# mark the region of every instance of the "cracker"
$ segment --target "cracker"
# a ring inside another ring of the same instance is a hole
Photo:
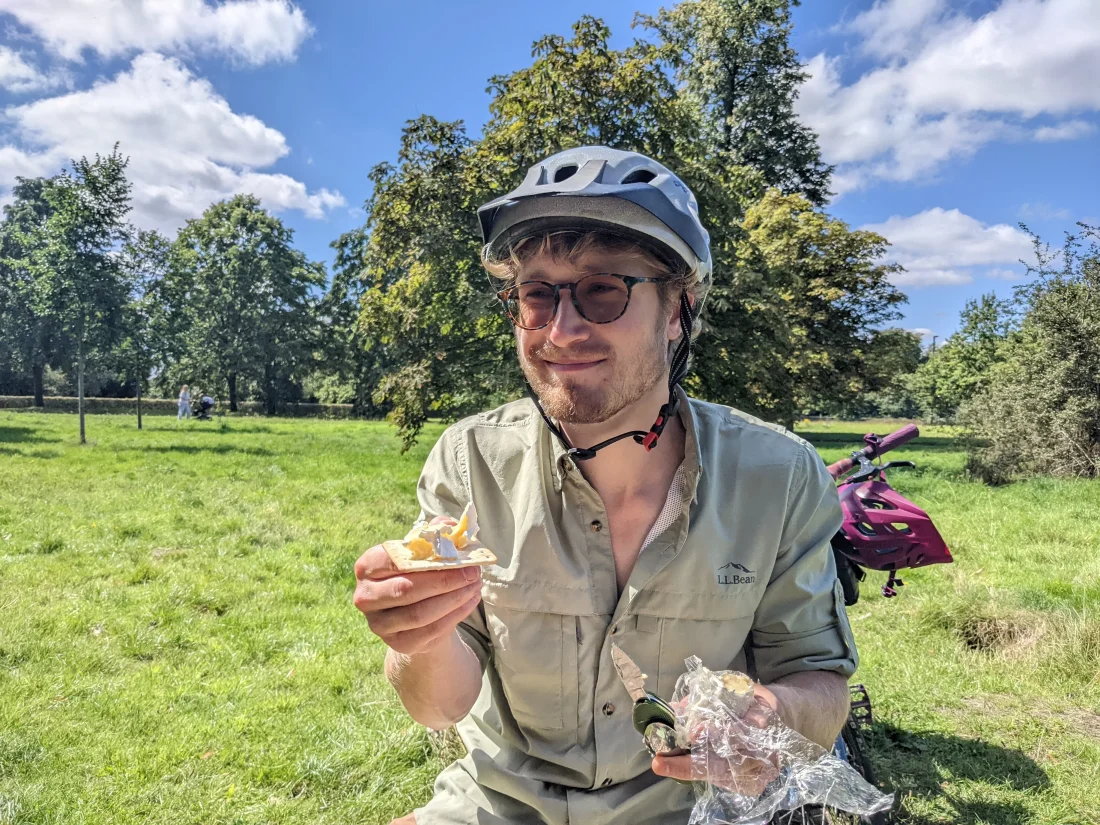
[[[411,558],[411,553],[401,540],[388,540],[383,542],[383,546],[398,570],[408,572],[491,565],[497,563],[497,558],[490,549],[476,541],[472,542],[465,548],[458,551],[458,559],[454,560],[441,559],[423,560],[415,560]]]

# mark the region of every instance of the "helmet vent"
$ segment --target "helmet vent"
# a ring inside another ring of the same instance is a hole
[[[904,523],[891,523],[891,527],[897,532],[901,534],[909,534],[912,532],[908,524]]]
[[[647,183],[653,180],[656,176],[655,172],[645,169],[637,169],[628,174],[621,182],[621,184]]]
[[[568,164],[560,167],[554,172],[553,182],[559,183],[573,176],[577,171],[579,167],[575,164]]]

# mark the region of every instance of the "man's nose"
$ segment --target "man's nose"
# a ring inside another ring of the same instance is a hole
[[[548,335],[551,342],[556,346],[562,348],[589,337],[589,324],[578,312],[571,299],[571,290],[561,290],[559,303],[555,315],[550,324]]]

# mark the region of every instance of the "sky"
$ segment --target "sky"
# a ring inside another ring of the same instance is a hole
[[[0,203],[8,202],[16,176],[55,175],[71,158],[109,152],[116,141],[130,158],[135,224],[172,233],[216,200],[250,191],[295,230],[295,242],[311,259],[332,261],[331,241],[363,222],[371,167],[396,158],[402,126],[420,114],[464,122],[475,137],[488,117],[487,79],[530,65],[532,41],[548,33],[565,33],[583,13],[601,17],[612,30],[612,46],[624,46],[639,34],[629,26],[636,12],[654,13],[662,3],[645,0],[559,0],[551,4],[489,2],[485,0],[220,0],[0,0]],[[1100,224],[1100,2],[1093,0],[812,0],[794,10],[793,43],[809,75],[797,103],[798,116],[818,133],[825,161],[836,166],[828,211],[853,227],[877,231],[891,242],[886,259],[906,267],[894,280],[909,298],[900,325],[942,339],[955,330],[965,301],[991,291],[1006,297],[1024,276],[1033,249],[1021,221],[1056,247],[1079,220]]]

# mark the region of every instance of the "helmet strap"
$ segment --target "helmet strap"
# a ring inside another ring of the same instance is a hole
[[[654,423],[648,432],[638,431],[624,432],[588,448],[574,447],[562,431],[545,412],[540,401],[528,383],[524,381],[526,394],[531,398],[551,433],[557,437],[570,457],[577,461],[587,460],[595,457],[598,451],[630,436],[648,452],[654,449],[667,423],[677,412],[680,401],[675,388],[688,372],[691,353],[691,336],[694,320],[694,312],[686,293],[682,293],[680,303],[681,339],[670,364],[669,387],[669,401],[662,406]]]

